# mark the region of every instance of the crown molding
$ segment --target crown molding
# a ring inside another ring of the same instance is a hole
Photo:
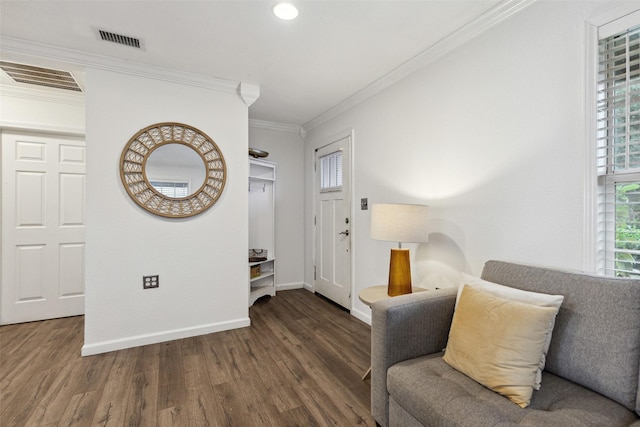
[[[396,83],[413,73],[430,65],[448,53],[527,7],[537,0],[504,0],[477,18],[450,34],[441,39],[434,44],[403,64],[347,98],[343,101],[311,120],[301,125],[305,133],[339,115]]]
[[[32,57],[90,68],[94,68],[163,81],[238,94],[238,89],[241,82],[173,70],[95,54],[7,37],[0,37],[0,42],[3,56]]]
[[[257,128],[270,130],[275,131],[293,133],[300,134],[301,127],[298,125],[285,124],[281,123],[251,119],[249,121],[249,127],[253,128]]]
[[[251,84],[240,82],[237,87],[237,92],[240,97],[243,101],[248,108],[259,98],[260,94],[260,86],[253,84]]]

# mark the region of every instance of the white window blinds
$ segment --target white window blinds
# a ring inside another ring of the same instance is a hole
[[[631,171],[640,169],[640,25],[622,33],[601,40],[599,46],[598,121],[598,174],[608,174]]]
[[[597,126],[597,144],[598,202],[599,209],[598,220],[599,272],[606,274],[620,276],[640,276],[640,26],[636,26],[601,39],[599,45],[599,64]]]
[[[320,158],[320,175],[321,191],[339,191],[342,187],[342,152],[340,151],[339,151],[325,155]]]
[[[185,181],[150,181],[150,184],[159,192],[167,197],[178,198],[186,197],[190,195],[189,188],[189,183]]]

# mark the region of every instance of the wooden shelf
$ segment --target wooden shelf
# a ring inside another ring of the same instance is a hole
[[[253,266],[261,264],[269,263],[270,262],[275,261],[275,258],[269,258],[263,261],[251,262],[249,262],[249,266]]]
[[[275,182],[275,179],[271,178],[267,178],[255,176],[249,176],[249,180],[251,181],[266,182]]]
[[[276,296],[276,278],[275,241],[275,185],[276,171],[275,164],[263,160],[249,159],[249,248],[262,249],[266,250],[269,258],[263,261],[249,262],[248,268],[249,306],[253,304],[257,299],[267,295]],[[256,268],[260,267],[260,274],[251,278],[251,270]]]
[[[274,276],[275,273],[274,272],[270,272],[268,273],[264,273],[258,276],[254,277],[250,279],[250,282],[255,282],[263,278]]]

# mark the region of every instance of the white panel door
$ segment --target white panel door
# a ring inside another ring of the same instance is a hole
[[[351,240],[350,236],[351,224],[350,189],[350,136],[316,150],[316,182],[315,186],[316,200],[316,240],[315,291],[348,309],[351,309]]]
[[[82,138],[38,135],[2,131],[2,272],[0,318],[0,324],[15,323],[84,314],[85,219],[85,142]]]

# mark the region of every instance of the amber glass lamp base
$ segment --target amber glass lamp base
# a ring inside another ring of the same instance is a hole
[[[410,265],[410,256],[409,249],[399,248],[391,248],[388,288],[388,296],[394,296],[412,293],[412,289]]]

